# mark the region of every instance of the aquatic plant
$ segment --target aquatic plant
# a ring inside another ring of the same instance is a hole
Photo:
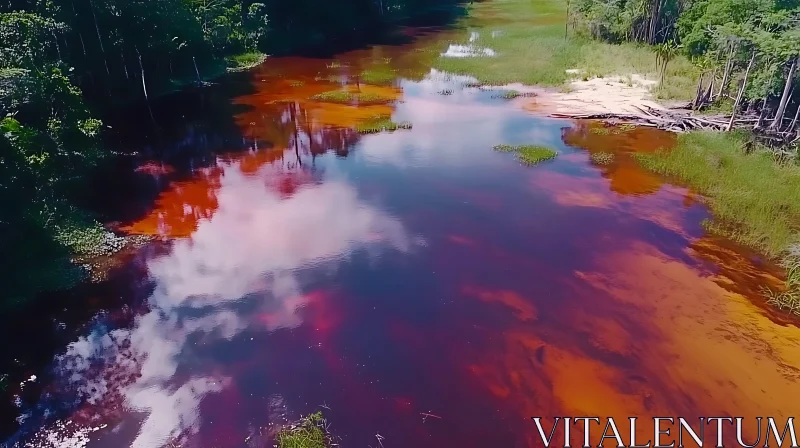
[[[267,59],[267,55],[259,52],[251,52],[247,53],[237,54],[224,58],[227,65],[227,71],[232,72],[243,71],[254,67],[261,64]]]
[[[372,93],[353,92],[342,90],[335,90],[314,95],[309,99],[313,100],[336,103],[349,104],[347,103],[374,104],[383,103],[392,101],[392,99]]]
[[[296,80],[295,81],[291,81],[290,84],[291,87],[301,87],[305,85],[306,84],[302,81]]]
[[[396,76],[395,72],[389,69],[371,69],[361,72],[361,80],[369,84],[387,84],[391,83],[395,80]]]
[[[540,146],[521,146],[517,148],[517,158],[521,163],[529,165],[534,165],[544,161],[552,159],[557,156],[557,152],[548,148]]]
[[[326,422],[321,412],[317,412],[301,419],[296,423],[283,428],[276,436],[277,448],[325,448],[331,446],[331,437],[327,430]]]
[[[494,151],[505,152],[515,152],[517,160],[524,164],[533,165],[556,157],[557,152],[543,146],[529,145],[518,145],[516,146],[504,144],[500,144],[493,146]]]
[[[638,127],[634,124],[630,123],[626,123],[621,125],[620,125],[618,129],[622,132],[629,132],[634,130]]]
[[[522,95],[521,93],[515,90],[508,90],[501,95],[501,98],[506,99],[513,99],[518,97]]]
[[[448,96],[453,94],[455,92],[451,89],[445,89],[438,92],[439,95]]]
[[[602,165],[607,165],[613,162],[615,157],[613,153],[601,152],[593,153],[590,156],[591,161],[597,164]]]
[[[397,123],[393,121],[390,116],[377,116],[370,119],[356,124],[355,128],[359,133],[366,134],[372,134],[386,131],[391,132],[400,129],[412,129],[412,124],[408,122],[403,122]]]
[[[342,63],[338,61],[334,61],[326,65],[326,67],[331,69],[336,68],[340,68],[347,67],[347,65]]]

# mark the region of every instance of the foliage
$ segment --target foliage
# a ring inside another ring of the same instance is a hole
[[[539,146],[522,146],[517,148],[517,158],[521,163],[529,165],[534,165],[544,161],[556,158],[557,152],[548,148]]]
[[[494,150],[500,152],[512,152],[516,154],[516,159],[522,163],[528,165],[534,165],[544,161],[552,159],[557,156],[557,152],[545,147],[532,145],[518,145],[516,146],[504,144],[500,144],[493,147]]]
[[[351,103],[360,104],[375,104],[384,103],[392,101],[392,98],[388,98],[374,93],[364,92],[354,92],[346,90],[337,90],[319,93],[309,98],[312,100],[325,102],[349,104]]]
[[[797,224],[800,220],[800,167],[793,164],[779,164],[774,161],[770,152],[762,150],[746,151],[748,140],[746,136],[738,133],[695,132],[679,136],[677,145],[673,150],[637,156],[647,169],[677,177],[709,197],[709,203],[718,225],[723,228],[735,228],[734,239],[761,250],[772,256],[780,256],[790,245],[800,240],[800,229]]]
[[[377,116],[370,119],[359,123],[354,127],[359,133],[368,134],[377,133],[386,131],[391,132],[400,129],[411,129],[412,127],[411,123],[407,122],[403,122],[397,123],[393,121],[390,116]]]
[[[452,43],[493,49],[496,56],[459,58],[440,56],[435,64],[436,68],[452,73],[470,75],[478,79],[476,85],[500,85],[519,82],[532,85],[560,86],[571,80],[567,70],[578,68],[586,78],[636,73],[655,79],[661,74],[653,50],[647,46],[628,42],[615,44],[589,39],[573,32],[565,40],[566,3],[562,0],[544,0],[533,2],[526,0],[495,0],[473,4],[471,12],[479,25],[474,28],[474,40]],[[661,98],[690,99],[694,93],[698,71],[684,55],[678,55],[669,64],[663,86],[656,94]]]
[[[303,418],[297,423],[283,428],[278,434],[276,438],[278,448],[325,448],[329,446],[330,437],[327,433],[325,426],[326,422],[320,411],[315,413]]]

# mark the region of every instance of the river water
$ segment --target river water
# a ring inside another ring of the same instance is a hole
[[[124,257],[106,281],[73,293],[71,307],[83,312],[40,314],[68,333],[35,379],[15,386],[18,434],[9,441],[32,447],[267,447],[272,430],[283,422],[322,409],[342,447],[528,447],[540,440],[531,416],[686,416],[791,416],[800,411],[800,330],[780,313],[766,308],[758,288],[780,284],[777,271],[757,256],[705,232],[700,223],[710,215],[696,194],[640,169],[631,155],[670,147],[675,137],[649,128],[608,135],[591,131],[600,124],[544,118],[525,111],[526,98],[503,99],[498,91],[473,87],[471,79],[430,70],[431,46],[442,35],[422,33],[409,45],[371,47],[326,59],[274,58],[252,72],[228,77],[203,92],[177,95],[154,104],[157,133],[118,119],[116,146],[134,155],[108,178],[98,196],[118,219],[120,231],[157,237],[157,241]],[[343,87],[394,98],[386,104],[354,106],[312,101],[311,95]],[[538,144],[559,151],[557,159],[532,167],[519,164],[512,155],[491,150],[496,144]],[[352,126],[377,114],[412,123],[413,128],[361,136]],[[393,71],[394,82],[371,86],[355,76],[364,69]],[[610,166],[591,163],[590,154],[603,151],[616,155]]]

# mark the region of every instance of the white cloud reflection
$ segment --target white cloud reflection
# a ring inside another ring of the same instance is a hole
[[[198,405],[206,394],[222,390],[229,379],[201,369],[205,364],[197,360],[204,353],[193,346],[189,351],[186,344],[199,338],[230,339],[251,326],[272,329],[298,326],[302,321],[294,311],[306,301],[296,271],[307,266],[326,266],[358,249],[386,245],[401,251],[409,250],[410,240],[400,222],[381,211],[360,201],[354,188],[342,181],[307,185],[287,199],[264,186],[272,167],[263,167],[256,175],[244,175],[235,162],[225,166],[217,196],[219,207],[211,218],[200,222],[191,238],[176,241],[169,254],[150,260],[148,269],[156,288],[148,301],[150,311],[138,318],[132,328],[115,330],[110,333],[98,331],[73,343],[60,363],[99,412],[114,395],[120,398],[128,411],[142,412],[146,415],[132,448],[158,448],[171,440],[195,432],[199,424]],[[248,312],[241,312],[242,302],[248,302]],[[254,318],[263,314],[269,315],[269,320]]]

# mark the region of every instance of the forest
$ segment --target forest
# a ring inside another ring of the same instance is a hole
[[[689,57],[700,71],[693,109],[719,108],[734,115],[730,121],[732,126],[736,114],[745,111],[757,115],[750,128],[790,147],[798,141],[798,114],[800,110],[800,90],[795,88],[798,78],[798,56],[800,52],[800,2],[796,0],[577,0],[573,7],[574,20],[581,22],[593,38],[615,42],[632,41],[655,46],[655,51],[664,72],[671,58],[682,53]]]
[[[331,2],[316,0],[281,1],[277,0],[5,0],[0,1],[0,199],[0,250],[11,263],[3,308],[23,301],[33,293],[67,287],[82,279],[85,273],[68,261],[71,255],[95,252],[108,235],[89,213],[76,207],[74,197],[85,185],[85,174],[108,156],[100,141],[104,127],[100,118],[110,109],[134,102],[140,102],[222,74],[228,69],[260,61],[263,55],[306,54],[363,44],[394,25],[441,23],[461,12],[456,0],[351,0]]]

